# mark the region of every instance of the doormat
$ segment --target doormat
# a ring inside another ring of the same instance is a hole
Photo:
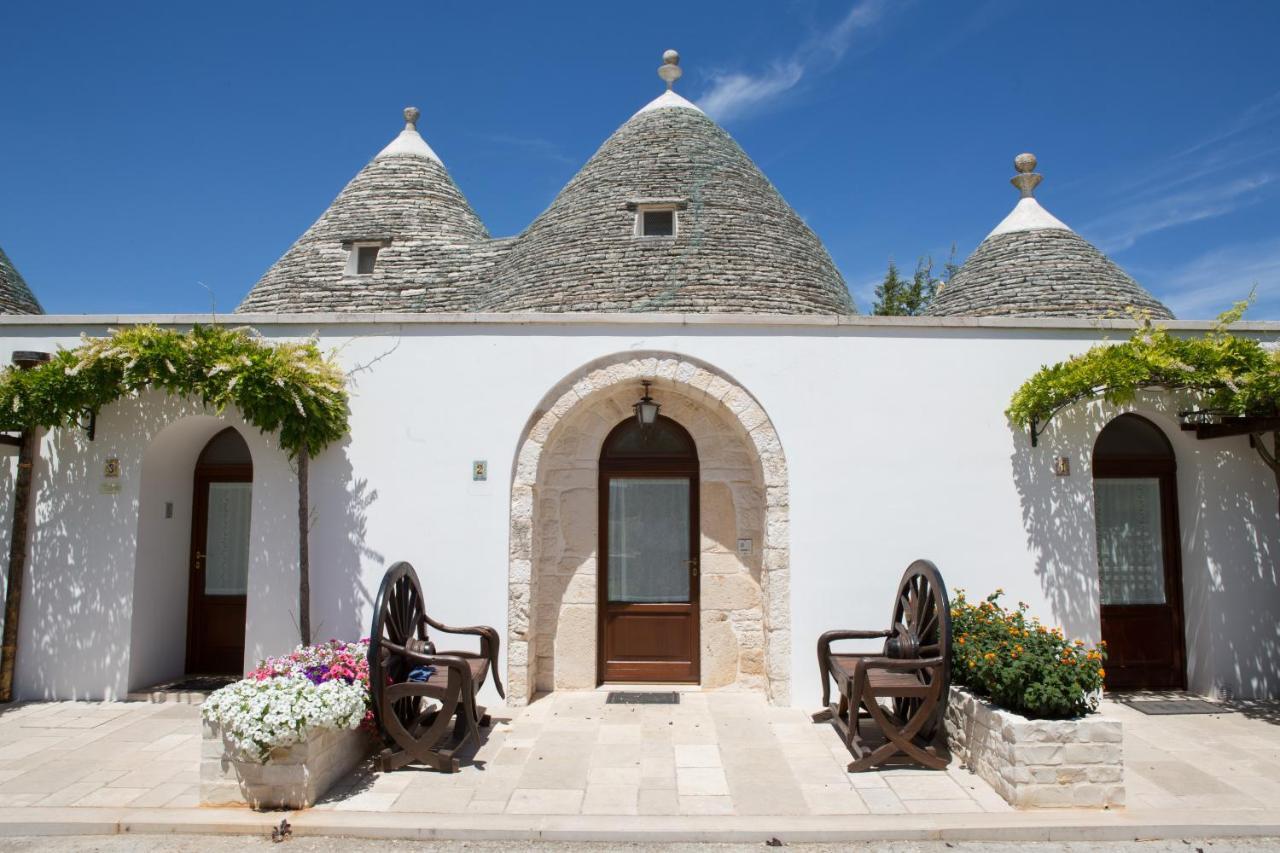
[[[176,681],[149,688],[147,692],[212,692],[240,680],[235,676],[191,676]]]
[[[679,704],[679,694],[673,691],[667,692],[635,691],[631,692],[623,691],[610,691],[607,697],[606,704],[651,704],[674,705]]]
[[[1148,715],[1184,715],[1229,713],[1232,709],[1201,699],[1187,698],[1189,699],[1118,699],[1119,702]]]

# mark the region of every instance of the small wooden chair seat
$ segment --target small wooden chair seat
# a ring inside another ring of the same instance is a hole
[[[458,772],[460,762],[454,755],[471,738],[479,742],[480,728],[491,724],[485,709],[476,704],[476,696],[491,673],[499,696],[505,696],[497,670],[499,638],[495,629],[487,626],[451,627],[433,620],[424,612],[422,591],[415,571],[407,562],[399,562],[386,572],[376,600],[369,652],[371,700],[380,731],[388,745],[378,757],[385,772],[416,762],[444,772]],[[427,631],[479,637],[480,651],[437,651]],[[433,668],[424,680],[413,680],[410,675],[424,666]],[[449,720],[455,721],[450,733]]]
[[[831,719],[855,758],[848,770],[863,772],[901,753],[928,767],[942,769],[948,762],[931,743],[939,727],[949,685],[950,607],[944,583],[933,564],[920,559],[909,566],[900,583],[891,628],[884,630],[847,630],[825,632],[817,644],[825,710],[814,715],[815,721]],[[883,639],[881,651],[874,653],[833,653],[832,643],[847,640],[868,640]],[[866,750],[858,726],[866,718],[879,726],[887,742],[873,751]],[[839,698],[836,703],[830,703],[830,686],[834,682]]]

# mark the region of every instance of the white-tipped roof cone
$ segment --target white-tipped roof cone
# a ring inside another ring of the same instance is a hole
[[[1038,163],[1034,155],[1025,152],[1014,159],[1016,174],[1010,181],[1022,196],[1012,211],[990,233],[933,300],[926,313],[937,316],[1124,317],[1135,309],[1161,319],[1173,318],[1171,312],[1100,251],[1043,208],[1033,195],[1044,177],[1034,171]]]
[[[421,114],[418,108],[410,106],[405,108],[403,112],[406,123],[399,135],[376,155],[379,158],[389,156],[413,156],[422,157],[442,162],[439,157],[420,134],[417,129],[417,123]]]

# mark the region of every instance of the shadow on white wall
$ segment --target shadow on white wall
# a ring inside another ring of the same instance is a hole
[[[1110,420],[1125,411],[1134,411],[1155,422],[1172,442],[1177,460],[1185,628],[1189,689],[1199,693],[1226,692],[1239,697],[1280,697],[1280,579],[1275,562],[1280,533],[1274,478],[1244,437],[1199,441],[1179,428],[1177,413],[1191,402],[1179,395],[1147,393],[1131,406],[1119,407],[1100,402],[1080,403],[1057,414],[1033,449],[1026,430],[1012,428],[1011,468],[1020,500],[1029,551],[1035,555],[1035,571],[1052,614],[1035,614],[1061,625],[1068,635],[1094,641],[1100,639],[1100,605],[1092,483],[1092,449],[1099,433]],[[1070,476],[1057,476],[1052,461],[1061,455],[1070,459]]]

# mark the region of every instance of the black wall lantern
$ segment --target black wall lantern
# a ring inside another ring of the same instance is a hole
[[[644,393],[641,399],[633,405],[638,423],[642,431],[646,431],[656,422],[660,408],[660,404],[653,400],[649,394],[650,381],[642,380]]]

